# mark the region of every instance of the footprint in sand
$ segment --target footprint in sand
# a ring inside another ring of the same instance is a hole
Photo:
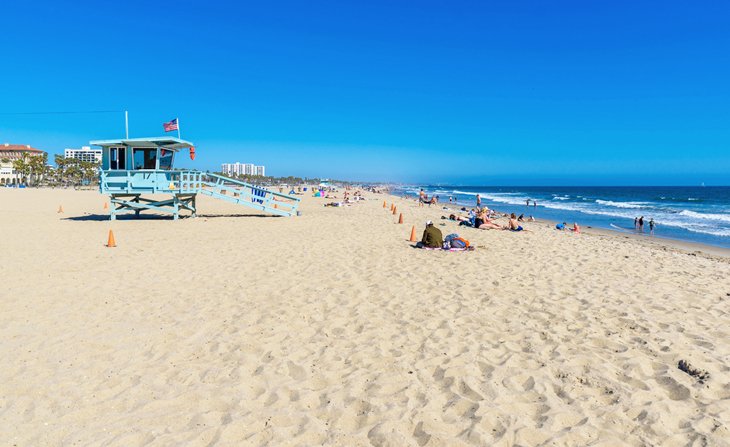
[[[668,393],[670,399],[675,400],[684,400],[690,398],[690,390],[686,387],[680,384],[674,379],[669,376],[664,375],[655,377],[655,379]]]
[[[535,382],[534,378],[531,375],[523,384],[522,386],[524,391],[526,391],[526,392],[531,390],[534,388]]]
[[[295,380],[302,380],[306,377],[306,373],[303,367],[297,365],[291,361],[288,361],[287,364],[289,372],[290,377]]]
[[[485,398],[475,391],[465,382],[461,380],[459,387],[459,393],[464,397],[473,401],[480,401]]]
[[[276,392],[272,392],[267,399],[264,404],[267,407],[272,405],[278,401],[279,399],[279,397],[277,393]]]
[[[419,422],[415,428],[413,434],[414,437],[419,446],[423,446],[427,444],[431,439],[431,435],[427,433],[423,430],[423,422]]]

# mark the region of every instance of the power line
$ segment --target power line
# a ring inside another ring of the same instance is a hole
[[[92,111],[54,111],[32,112],[0,112],[0,115],[51,115],[74,114],[91,114],[114,113],[121,113],[126,112],[123,110],[96,110]]]

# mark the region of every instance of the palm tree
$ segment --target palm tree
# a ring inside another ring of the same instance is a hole
[[[40,182],[44,177],[47,172],[47,154],[43,153],[42,155],[28,156],[29,173],[29,177],[32,179],[33,183]]]
[[[20,158],[13,161],[13,168],[16,174],[16,183],[20,184],[22,179],[24,180],[27,170],[29,169],[27,161],[27,154],[23,153]]]
[[[56,166],[54,173],[54,181],[57,183],[65,183],[64,178],[65,160],[66,160],[64,156],[56,154],[54,157],[54,161]]]
[[[97,162],[81,161],[79,164],[82,179],[82,183],[86,183],[87,180],[89,184],[92,183],[93,179],[99,165]]]
[[[67,162],[68,162],[65,170],[66,180],[71,182],[73,184],[77,186],[83,176],[83,172],[78,162],[78,160],[74,159],[68,159]]]

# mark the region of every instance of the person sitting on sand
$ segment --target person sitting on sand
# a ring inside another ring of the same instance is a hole
[[[523,227],[519,225],[515,215],[516,214],[512,213],[508,222],[509,223],[502,228],[505,230],[516,231],[526,231]]]
[[[470,215],[474,214],[473,215],[473,221],[472,223],[474,228],[479,228],[484,222],[484,217],[483,219],[484,213],[480,211],[476,214],[470,211]]]
[[[502,229],[502,227],[489,219],[487,209],[483,208],[480,212],[475,219],[474,227],[480,229]]]
[[[422,240],[416,245],[420,248],[426,247],[429,248],[442,248],[443,242],[443,236],[440,230],[434,226],[432,221],[430,220],[426,222],[426,227],[423,233]]]
[[[566,229],[567,222],[557,223],[556,228],[557,230],[561,230],[562,231]]]
[[[524,220],[524,214],[521,214],[517,219],[518,222],[523,222]]]
[[[581,232],[580,227],[575,221],[572,229],[570,230],[572,231],[576,234],[579,234]]]

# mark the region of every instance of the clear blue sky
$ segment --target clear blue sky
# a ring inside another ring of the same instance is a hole
[[[225,2],[207,1],[143,2],[41,2],[5,2],[0,8],[3,24],[0,40],[0,112],[129,110],[131,137],[162,135],[162,122],[180,116],[183,137],[196,143],[198,157],[184,166],[218,170],[221,162],[250,162],[267,165],[267,174],[462,184],[730,184],[730,2],[644,1],[499,1],[449,2],[437,1]],[[0,115],[0,141],[30,145],[53,153],[87,144],[91,139],[123,137],[123,113],[88,115]]]

